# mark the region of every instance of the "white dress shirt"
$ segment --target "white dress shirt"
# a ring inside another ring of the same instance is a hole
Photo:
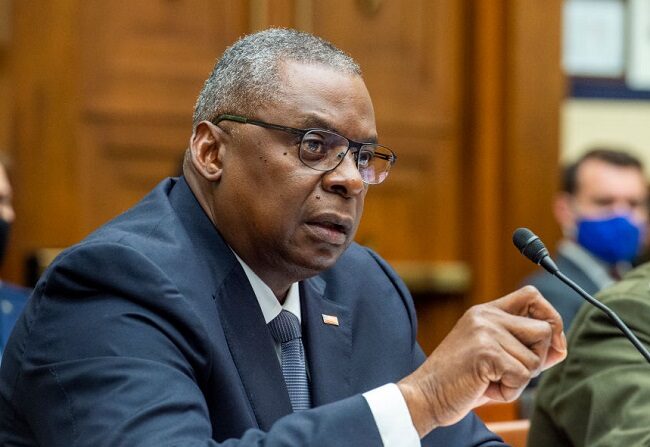
[[[405,400],[396,384],[389,383],[362,394],[369,406],[372,413],[384,446],[388,447],[399,446],[408,447],[421,445],[418,433],[413,425]],[[245,262],[235,253],[237,259],[241,265],[252,287],[267,324],[272,320],[284,309],[294,314],[301,322],[301,315],[299,289],[297,281],[291,285],[284,303],[280,304],[273,292]],[[276,353],[280,360],[280,344],[276,342]]]

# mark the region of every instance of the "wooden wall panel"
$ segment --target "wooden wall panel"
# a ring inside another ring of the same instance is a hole
[[[13,180],[16,214],[9,260],[5,270],[6,277],[15,281],[22,280],[23,257],[35,247],[46,247],[54,245],[66,245],[75,241],[81,231],[78,220],[80,205],[78,198],[77,141],[79,92],[77,79],[78,67],[78,40],[75,26],[79,3],[75,0],[63,0],[54,2],[26,1],[13,2],[12,25],[13,33],[9,56],[11,80],[14,100],[11,112],[11,135],[14,170]]]
[[[23,258],[38,247],[63,247],[75,242],[107,220],[132,205],[165,176],[175,174],[191,133],[191,119],[195,99],[216,58],[225,47],[246,31],[248,9],[245,3],[233,0],[149,0],[136,2],[118,1],[113,2],[70,0],[46,3],[27,0],[16,4],[13,17],[17,38],[11,49],[13,81],[16,93],[15,130],[18,175],[15,181],[18,215],[11,259],[5,270],[9,276],[18,279],[22,276]]]
[[[8,152],[10,143],[9,128],[11,121],[10,117],[12,105],[11,83],[9,75],[8,56],[7,57],[8,50],[11,40],[11,4],[9,0],[0,0],[0,151]]]
[[[424,0],[415,0],[407,2],[383,1],[374,13],[369,13],[357,2],[340,0],[329,2],[314,2],[314,32],[323,35],[355,57],[361,63],[368,87],[373,96],[379,123],[385,122],[402,129],[433,129],[447,133],[458,124],[459,99],[460,85],[458,78],[462,60],[458,57],[463,37],[460,20],[462,9],[460,2],[445,0],[430,1]]]
[[[193,108],[196,97],[218,54],[244,31],[242,2],[197,0],[132,2],[124,0],[115,2],[84,2],[81,7],[79,26],[83,35],[95,37],[83,45],[81,65],[82,113],[80,136],[83,140],[84,155],[80,158],[83,168],[80,178],[82,195],[82,220],[86,228],[91,229],[133,204],[164,177],[178,173],[181,158],[191,133]]]
[[[200,86],[212,67],[218,54],[244,31],[242,17],[242,2],[199,0],[170,1],[154,0],[136,2],[120,0],[111,2],[89,1],[81,3],[79,27],[83,35],[92,39],[83,43],[81,68],[83,108],[94,114],[123,114],[131,116],[172,116],[191,124],[191,112]]]
[[[398,163],[387,184],[372,188],[366,204],[366,210],[357,239],[370,245],[391,260],[448,261],[461,262],[462,248],[457,237],[460,226],[460,183],[459,170],[461,86],[463,36],[461,22],[464,7],[459,1],[398,1],[352,2],[343,0],[327,2],[302,1],[296,0],[288,6],[294,13],[280,17],[271,13],[274,8],[287,7],[287,2],[264,2],[266,21],[258,17],[259,27],[272,25],[293,26],[321,35],[349,53],[360,63],[374,103],[381,141],[393,148],[398,153]],[[446,234],[445,240],[435,240],[432,234]]]
[[[11,39],[11,0],[0,0],[0,49],[4,49],[9,43]]]
[[[79,218],[85,227],[91,229],[117,215],[141,198],[164,177],[177,174],[180,169],[180,162],[191,131],[191,124],[185,120],[144,122],[140,120],[122,119],[111,119],[103,117],[94,119],[85,124],[80,132],[80,146],[84,148],[84,155],[79,157],[84,175],[79,177],[80,199],[83,205]]]
[[[562,1],[528,2],[509,0],[508,7],[510,12],[508,24],[508,51],[512,56],[509,61],[506,99],[508,131],[506,137],[504,167],[508,174],[505,186],[508,192],[505,207],[507,211],[505,224],[507,240],[503,243],[511,243],[511,234],[517,227],[528,226],[541,237],[549,247],[553,248],[560,235],[560,230],[552,215],[552,201],[558,186],[559,172],[559,119],[560,107],[564,94],[564,79],[561,69],[560,33]],[[506,288],[514,287],[523,276],[537,267],[520,256],[506,256],[502,267],[509,273],[505,280]],[[516,252],[513,247],[509,253]]]
[[[560,36],[561,0],[555,0],[542,3],[511,0],[484,0],[475,2],[469,22],[471,31],[470,66],[471,77],[467,80],[469,92],[466,126],[469,174],[466,193],[467,239],[467,256],[473,268],[474,284],[467,304],[485,301],[514,289],[534,266],[518,254],[511,242],[512,231],[521,226],[530,226],[552,246],[558,235],[551,211],[551,203],[558,177],[559,109],[563,94],[563,78],[560,68]]]
[[[10,137],[10,127],[12,123],[11,115],[13,106],[13,98],[11,82],[9,75],[7,51],[1,42],[0,44],[0,152],[9,152],[11,144]]]
[[[459,169],[457,161],[458,141],[424,137],[418,139],[406,136],[402,138],[394,137],[395,143],[386,143],[398,149],[407,144],[410,151],[400,150],[398,164],[386,183],[370,189],[361,227],[358,234],[358,240],[367,243],[392,261],[452,261],[461,259],[461,240],[456,236],[461,227],[460,207],[462,203],[459,184]]]

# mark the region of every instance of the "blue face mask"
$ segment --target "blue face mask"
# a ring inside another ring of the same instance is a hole
[[[613,264],[622,261],[632,261],[639,251],[642,233],[641,229],[631,221],[628,216],[620,215],[603,219],[582,219],[577,222],[577,242],[589,251],[606,262]]]

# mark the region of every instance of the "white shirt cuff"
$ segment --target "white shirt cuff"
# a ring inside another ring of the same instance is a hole
[[[372,413],[383,443],[385,447],[399,446],[410,447],[421,446],[419,436],[412,422],[409,411],[403,396],[396,384],[392,383],[374,389],[362,394],[370,408]]]

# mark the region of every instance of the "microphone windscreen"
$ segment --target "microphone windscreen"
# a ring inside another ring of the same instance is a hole
[[[541,240],[530,230],[526,228],[518,228],[513,234],[513,243],[522,254],[536,264],[540,264],[543,258],[549,255],[548,251]]]

